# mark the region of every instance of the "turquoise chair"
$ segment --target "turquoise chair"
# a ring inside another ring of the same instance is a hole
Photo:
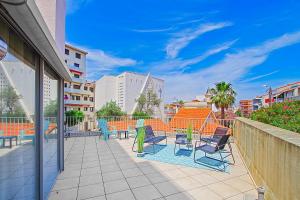
[[[46,132],[49,128],[50,122],[49,120],[44,120],[43,129],[44,137],[47,142],[48,142],[48,134],[47,136]]]
[[[106,120],[104,119],[99,119],[98,122],[98,127],[101,131],[103,135],[104,140],[110,139],[108,138],[113,135],[116,136],[117,136],[118,132],[116,129],[116,127],[112,127],[112,130],[110,131]]]
[[[26,135],[25,132],[25,130],[20,130],[19,133],[18,139],[20,142],[18,143],[22,144],[22,141],[26,139],[27,139],[31,140],[33,145],[34,145],[35,141],[35,136],[34,134],[30,135]],[[48,143],[48,134],[47,136],[46,132],[49,128],[50,122],[49,120],[44,120],[43,128],[44,136],[45,139]],[[33,129],[35,128],[31,129],[29,130],[35,130]]]
[[[0,136],[3,136],[4,135],[4,131],[2,130],[0,130]],[[0,139],[0,146],[4,145],[3,144],[3,141],[4,140]]]

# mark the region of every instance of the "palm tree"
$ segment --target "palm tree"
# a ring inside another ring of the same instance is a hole
[[[215,84],[215,88],[210,89],[212,95],[211,99],[212,101],[218,109],[221,108],[221,119],[224,119],[225,117],[225,109],[226,109],[234,104],[235,100],[236,93],[233,89],[231,84],[223,81]]]

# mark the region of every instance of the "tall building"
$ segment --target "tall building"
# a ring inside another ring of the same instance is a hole
[[[108,102],[111,101],[115,101],[122,110],[128,114],[133,114],[136,109],[138,105],[136,101],[140,96],[142,94],[146,94],[147,91],[151,90],[157,94],[157,97],[161,99],[162,101],[159,108],[154,111],[156,116],[162,116],[164,112],[163,98],[164,96],[164,80],[151,76],[151,74],[145,75],[135,73],[131,72],[125,72],[117,76],[104,76],[96,82],[95,103],[96,110],[98,110]]]
[[[86,116],[93,116],[95,112],[95,102],[94,98],[95,90],[95,83],[86,81],[86,56],[88,53],[76,47],[66,44],[64,53],[65,55],[65,62],[67,65],[72,76],[72,82],[67,81],[64,83],[65,91],[64,97],[65,105],[65,111],[76,110],[83,111]]]
[[[246,117],[250,116],[251,112],[252,114],[253,108],[253,101],[251,100],[240,100],[240,107],[242,116]]]

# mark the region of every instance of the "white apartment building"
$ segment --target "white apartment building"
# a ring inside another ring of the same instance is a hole
[[[72,77],[72,82],[64,82],[64,89],[65,93],[64,97],[65,105],[65,111],[76,110],[83,111],[86,116],[93,116],[95,112],[95,105],[94,101],[95,85],[93,82],[88,82],[86,79],[86,56],[88,53],[80,49],[70,45],[66,44],[65,47],[65,61],[71,73]]]
[[[125,112],[128,114],[133,114],[137,107],[136,99],[138,99],[141,94],[146,93],[149,89],[153,90],[162,101],[159,109],[155,110],[155,115],[160,116],[163,114],[164,106],[163,100],[164,96],[164,80],[151,76],[151,74],[145,75],[129,72],[125,72],[117,76],[104,76],[96,82],[95,103],[95,107],[97,111],[108,102],[111,101],[116,101],[117,105]]]

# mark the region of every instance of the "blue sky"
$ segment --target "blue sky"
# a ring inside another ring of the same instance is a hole
[[[87,59],[87,71],[89,79],[96,80],[105,75],[115,75],[125,71],[132,71],[140,73],[150,73],[165,80],[165,100],[170,101],[177,99],[189,100],[206,91],[207,87],[212,87],[216,82],[225,81],[232,83],[238,94],[238,99],[252,98],[265,92],[262,85],[266,84],[274,87],[291,82],[300,80],[300,1],[294,0],[274,0],[270,1],[254,0],[250,1],[210,0],[113,0],[106,1],[88,0],[67,0],[66,37],[67,42],[82,48],[89,52]]]

